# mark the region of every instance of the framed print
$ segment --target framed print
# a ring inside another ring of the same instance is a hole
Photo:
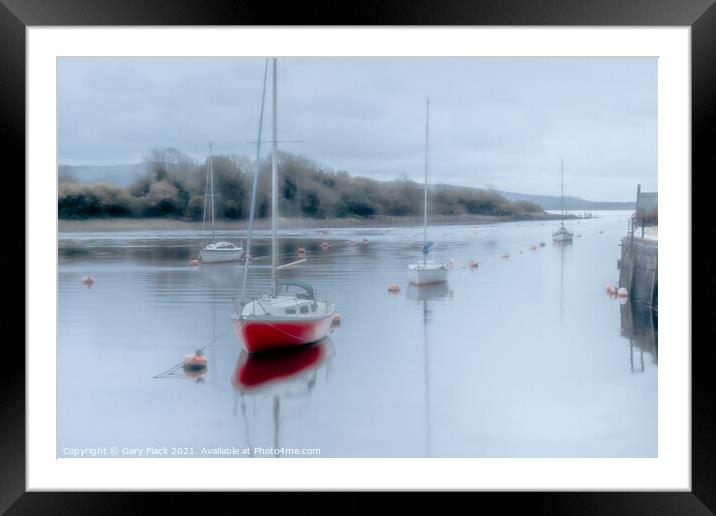
[[[2,508],[10,513],[139,511],[144,497],[119,491],[163,491],[173,507],[189,503],[174,491],[499,491],[500,504],[538,508],[538,512],[708,514],[716,507],[708,344],[691,338],[691,171],[713,164],[705,130],[714,117],[713,81],[716,11],[711,2],[627,3],[617,10],[593,3],[443,3],[431,10],[408,3],[365,5],[350,19],[315,6],[311,16],[301,8],[179,2],[139,5],[1,0],[3,139],[25,175],[26,353],[6,375]]]

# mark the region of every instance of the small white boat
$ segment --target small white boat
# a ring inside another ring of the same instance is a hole
[[[243,248],[230,242],[221,241],[215,242],[204,245],[199,254],[199,258],[204,263],[213,263],[239,261],[243,254]],[[213,168],[213,156],[211,144],[210,145],[210,153],[207,165],[207,172],[204,201],[204,211],[202,229],[204,229],[206,221],[206,216],[207,198],[211,198],[212,239],[215,240],[216,236],[215,226],[214,193]]]
[[[564,227],[560,227],[557,231],[553,233],[553,241],[558,243],[571,242],[573,241],[573,234]]]
[[[432,248],[433,242],[427,241],[427,234],[428,220],[427,213],[428,207],[427,203],[428,187],[427,179],[428,175],[428,157],[429,101],[426,101],[426,130],[425,153],[425,172],[424,195],[424,228],[423,259],[408,265],[410,283],[414,285],[430,285],[442,283],[447,281],[448,267],[446,263],[437,262],[432,260],[427,260],[427,256]]]
[[[430,285],[447,282],[447,278],[448,268],[446,264],[429,260],[414,262],[408,266],[409,270],[409,280],[412,285]]]
[[[202,248],[200,252],[200,258],[203,263],[211,263],[237,261],[243,256],[243,248],[232,243],[223,241],[209,244]]]
[[[553,233],[553,241],[556,243],[571,243],[573,240],[573,233],[568,230],[564,225],[564,217],[565,213],[564,208],[564,174],[563,159],[561,159],[561,221],[560,228]]]

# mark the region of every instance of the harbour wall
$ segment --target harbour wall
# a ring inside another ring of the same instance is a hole
[[[621,240],[621,256],[617,264],[620,272],[619,277],[619,286],[628,288],[631,299],[645,304],[658,310],[658,240],[642,238],[629,234]]]

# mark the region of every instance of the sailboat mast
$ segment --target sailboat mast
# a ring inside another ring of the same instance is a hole
[[[564,226],[564,158],[560,158],[559,161],[559,168],[562,174],[562,221],[561,223],[563,228]]]
[[[272,296],[277,296],[277,263],[278,259],[277,236],[277,211],[278,213],[277,190],[277,59],[273,57],[272,62],[272,275]]]
[[[211,156],[211,143],[210,146],[210,154],[207,160],[207,169],[205,185],[204,205],[203,208],[202,233],[205,229],[207,209],[207,201],[209,193],[209,175],[210,171],[209,167],[209,163]]]
[[[214,200],[214,189],[213,166],[213,147],[210,141],[209,147],[210,151],[209,160],[210,186],[211,192],[211,209],[212,231],[212,238],[215,239],[215,223]]]
[[[564,174],[563,159],[562,157],[560,162],[561,174],[561,226],[563,229],[564,225]]]
[[[428,205],[427,201],[428,193],[428,156],[429,122],[429,99],[426,99],[426,122],[425,145],[424,185],[424,249],[427,244],[427,213]],[[426,261],[428,255],[424,253],[424,264]]]

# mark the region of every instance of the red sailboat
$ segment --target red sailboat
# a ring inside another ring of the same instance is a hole
[[[279,284],[275,295],[267,295],[253,299],[242,307],[240,313],[232,317],[235,332],[242,340],[247,351],[253,353],[303,345],[321,340],[329,333],[335,313],[334,305],[327,301],[318,301],[311,286],[298,280]],[[298,292],[293,292],[291,287],[295,287]]]
[[[278,283],[278,271],[288,266],[304,262],[305,258],[289,264],[278,266],[277,212],[278,208],[277,197],[277,142],[276,83],[277,64],[275,57],[272,61],[272,85],[273,129],[272,150],[272,293],[243,302],[232,317],[235,332],[242,341],[247,352],[253,353],[304,345],[321,340],[329,333],[336,308],[327,300],[319,301],[313,288],[308,283],[297,281]],[[255,201],[256,170],[254,176],[247,248],[247,256],[250,252],[251,232]],[[246,284],[247,259],[244,277],[244,293]],[[259,155],[259,149],[257,145],[257,164]]]

